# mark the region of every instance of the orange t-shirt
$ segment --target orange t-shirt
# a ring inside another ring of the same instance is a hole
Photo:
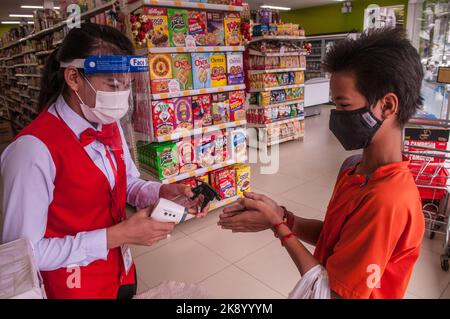
[[[408,167],[409,160],[402,161],[380,167],[367,179],[363,175],[352,174],[354,166],[343,171],[338,178],[329,204],[321,233],[316,247],[315,256],[327,271],[331,290],[344,298],[403,298],[415,263],[418,257],[424,232],[424,219],[419,193]]]

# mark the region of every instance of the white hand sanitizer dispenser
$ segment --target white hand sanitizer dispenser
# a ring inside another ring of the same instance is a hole
[[[164,222],[172,222],[177,224],[183,222],[186,218],[188,214],[188,210],[187,208],[176,203],[172,201],[162,198],[160,198],[158,203],[154,209],[150,217],[157,221]]]

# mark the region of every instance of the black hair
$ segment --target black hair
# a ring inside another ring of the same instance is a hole
[[[389,92],[395,93],[399,101],[398,115],[397,120],[400,125],[404,125],[423,105],[423,99],[420,93],[423,76],[423,70],[418,53],[407,38],[406,33],[402,28],[382,28],[368,31],[364,33],[357,39],[346,39],[333,46],[327,53],[323,64],[326,71],[332,73],[344,71],[354,73],[357,89],[369,101],[369,107],[373,105]]]
[[[116,29],[111,27],[92,23],[82,23],[79,28],[74,28],[70,30],[59,48],[53,51],[47,59],[43,72],[39,98],[39,109],[41,110],[55,102],[58,97],[66,88],[64,76],[64,70],[60,66],[60,62],[69,62],[74,59],[81,59],[94,54],[104,54],[105,50],[110,55],[133,55],[134,51],[133,44],[126,36]]]

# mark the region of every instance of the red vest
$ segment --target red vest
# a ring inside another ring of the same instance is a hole
[[[31,135],[37,138],[45,144],[51,154],[56,170],[54,185],[53,200],[48,209],[48,219],[44,238],[62,238],[66,236],[74,236],[80,232],[90,231],[109,227],[126,218],[125,208],[126,200],[126,173],[122,150],[114,152],[117,165],[117,179],[113,191],[104,173],[93,162],[69,127],[63,121],[45,110],[41,115],[20,133],[16,138],[25,135]],[[107,260],[97,260],[76,270],[65,268],[41,272],[48,298],[116,298],[118,290],[121,285],[135,284],[136,280],[133,265],[126,276],[120,248],[109,249]],[[77,270],[80,275],[79,288],[74,277]]]

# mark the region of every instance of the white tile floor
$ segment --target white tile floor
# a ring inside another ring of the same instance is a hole
[[[153,247],[133,247],[137,267],[140,287],[139,291],[153,287],[163,280],[174,280],[198,284],[206,289],[213,298],[285,298],[298,280],[299,274],[287,253],[269,231],[253,234],[236,234],[222,230],[216,225],[220,210],[216,210],[201,220],[192,220],[178,226],[171,238]],[[261,162],[252,164],[252,190],[270,195],[274,199],[299,215],[314,218],[323,219],[328,201],[332,191],[337,172],[343,160],[352,153],[345,152],[328,130],[328,122],[329,108],[324,106],[322,115],[307,119],[305,141],[288,142],[280,146],[280,162],[279,173],[272,175],[260,175]],[[440,260],[442,237],[432,240],[424,239],[421,256],[417,263],[405,298],[450,298],[450,273],[443,272],[440,267]],[[313,252],[313,246],[307,247]]]
[[[138,273],[138,292],[155,286],[165,280],[173,280],[198,284],[206,289],[213,298],[285,298],[298,280],[299,274],[287,253],[269,231],[253,234],[236,234],[222,230],[216,225],[220,210],[216,210],[203,219],[189,221],[176,227],[170,238],[151,247],[132,247]],[[299,215],[311,218],[323,219],[328,201],[333,188],[336,175],[341,163],[351,153],[345,152],[328,130],[329,107],[324,107],[322,115],[306,119],[306,135],[303,142],[298,141],[285,143],[280,146],[280,163],[278,173],[273,175],[260,175],[261,162],[252,164],[252,183],[254,191],[267,194]],[[424,239],[421,256],[417,263],[405,298],[450,298],[450,273],[443,272],[440,267],[440,259],[442,238],[438,237],[432,241]],[[307,246],[313,252],[313,247]]]

